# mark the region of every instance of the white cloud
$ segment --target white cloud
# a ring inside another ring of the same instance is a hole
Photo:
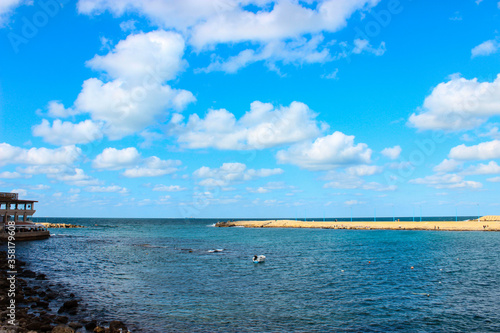
[[[83,169],[70,167],[66,165],[51,165],[47,166],[43,165],[42,166],[36,165],[38,166],[30,166],[26,168],[19,168],[18,171],[25,174],[32,175],[45,174],[47,178],[66,183],[70,185],[79,186],[99,185],[102,182],[86,174]]]
[[[467,175],[485,175],[496,174],[500,174],[500,167],[495,161],[491,161],[487,164],[481,164],[473,166],[470,167],[466,169],[463,173]]]
[[[59,101],[50,101],[47,107],[48,111],[48,115],[51,117],[58,118],[65,118],[76,115],[80,112],[79,111],[72,108],[65,108],[63,104]]]
[[[383,168],[378,166],[372,165],[358,165],[352,167],[346,168],[346,172],[347,174],[359,177],[369,176],[383,172]]]
[[[7,22],[15,9],[25,3],[27,3],[27,1],[23,0],[4,0],[0,1],[0,27],[3,27]]]
[[[113,185],[114,186],[109,186],[105,187],[101,186],[90,186],[85,189],[85,190],[89,192],[102,193],[121,193],[123,194],[128,192],[129,191],[125,188],[119,186]]]
[[[128,21],[121,22],[120,25],[120,29],[125,32],[130,31],[135,31],[136,29],[136,27],[137,21],[133,20],[126,20]]]
[[[487,181],[492,182],[500,182],[500,177],[495,177],[487,179]]]
[[[361,168],[356,171],[352,168],[347,168],[345,172],[329,171],[324,179],[330,181],[323,185],[324,188],[343,189],[360,189],[372,191],[393,191],[397,189],[397,186],[393,185],[386,185],[375,182],[367,182],[360,177],[372,175],[379,172],[381,168],[377,167],[373,168],[366,166],[370,168]]]
[[[354,136],[349,136],[337,131],[330,135],[318,138],[313,142],[306,142],[297,144],[292,146],[288,149],[279,151],[276,155],[278,162],[296,165],[304,169],[313,170],[326,170],[348,165],[365,164],[369,164],[372,152],[365,143],[354,144]]]
[[[170,174],[176,171],[181,162],[176,160],[162,160],[155,156],[146,158],[142,158],[135,147],[124,148],[120,150],[113,148],[107,148],[93,160],[93,168],[104,170],[112,170],[127,169],[121,174],[127,177],[131,178],[146,177],[155,177]]]
[[[153,189],[153,191],[168,192],[178,192],[187,190],[187,188],[182,187],[178,185],[170,185],[168,186],[160,184],[157,184]]]
[[[242,51],[237,55],[224,60],[220,58],[216,58],[207,68],[200,70],[204,72],[221,71],[228,73],[235,73],[241,68],[255,62],[264,61],[269,64],[271,69],[275,68],[275,62],[281,62],[284,64],[324,63],[333,60],[329,50],[326,46],[320,46],[325,38],[321,35],[316,35],[308,39],[304,38],[300,38],[291,42],[279,41],[270,41],[258,50],[250,49],[246,49]]]
[[[382,41],[378,48],[374,48],[370,43],[368,40],[360,39],[355,39],[354,42],[354,47],[352,51],[352,53],[356,54],[360,54],[364,52],[372,53],[373,54],[377,56],[380,56],[384,54],[386,50],[385,43],[383,42]]]
[[[227,186],[234,183],[266,177],[283,173],[283,170],[278,168],[272,169],[247,169],[246,165],[241,163],[225,163],[219,168],[202,167],[196,170],[193,174],[195,177],[201,179],[199,185],[211,187]]]
[[[492,82],[480,82],[475,78],[470,80],[454,75],[448,82],[440,83],[425,100],[423,106],[420,110],[419,114],[414,113],[410,116],[408,124],[422,130],[458,130],[469,129],[480,126],[490,117],[500,115],[500,75]]]
[[[472,59],[473,58],[479,56],[487,56],[495,53],[499,51],[500,47],[500,43],[496,40],[488,40],[478,45],[471,50]]]
[[[183,37],[176,33],[160,30],[147,33],[130,34],[126,39],[119,42],[112,51],[104,56],[97,55],[86,63],[91,69],[104,71],[111,79],[119,79],[126,82],[131,85],[153,84],[154,81],[163,82],[174,79],[187,65],[186,61],[182,59],[185,47]]]
[[[263,186],[256,188],[246,187],[247,191],[251,193],[256,193],[261,194],[268,193],[274,190],[287,189],[291,189],[294,187],[292,186],[288,186],[283,182],[269,182],[264,186]]]
[[[292,102],[289,107],[282,106],[275,109],[272,104],[255,101],[251,105],[250,110],[239,120],[231,113],[224,109],[210,110],[204,120],[195,114],[191,115],[186,123],[182,123],[182,116],[176,114],[172,119],[170,133],[178,137],[178,141],[186,147],[194,149],[205,148],[214,148],[224,150],[262,149],[297,142],[317,136],[326,128],[326,124],[319,124],[315,119],[317,115],[309,109],[307,105],[299,102]]]
[[[71,128],[92,126],[90,138],[97,138],[102,137],[103,133],[113,140],[138,132],[160,120],[164,120],[171,109],[179,113],[189,104],[196,100],[191,92],[172,88],[166,82],[175,79],[180,72],[185,69],[187,65],[183,57],[185,45],[182,36],[177,33],[159,30],[146,33],[131,34],[126,39],[121,41],[109,52],[104,56],[97,55],[86,64],[94,70],[103,72],[103,76],[106,80],[91,78],[84,81],[82,89],[75,102],[73,107],[67,109],[59,102],[55,101],[49,102],[49,115],[62,117],[77,114],[88,114],[92,119],[77,125],[68,123],[58,124],[59,132],[43,123],[39,130],[43,131],[45,139],[55,136],[52,141],[62,140],[56,135]],[[80,134],[78,141],[83,140]]]
[[[18,193],[19,197],[24,198],[22,197],[27,197],[28,195],[28,194],[27,190],[23,189],[14,189],[10,192],[13,193]]]
[[[347,24],[347,20],[355,11],[376,5],[378,1],[357,0],[341,1],[329,0],[317,3],[316,9],[310,9],[297,2],[287,1],[274,2],[271,10],[262,10],[255,13],[237,7],[230,11],[225,12],[221,15],[214,16],[193,27],[191,42],[195,47],[201,48],[220,43],[235,43],[247,41],[264,42],[294,38],[306,34],[317,33],[323,31],[334,32],[342,28]]]
[[[257,61],[266,61],[269,67],[274,68],[273,62],[280,61],[287,63],[312,63],[332,60],[328,46],[317,40],[325,32],[335,32],[347,26],[347,19],[357,11],[366,11],[378,4],[379,0],[342,0],[308,1],[304,3],[292,0],[277,1],[269,0],[187,0],[183,1],[167,0],[136,1],[130,0],[79,0],[78,5],[78,12],[91,15],[99,14],[107,10],[116,15],[123,15],[130,12],[138,12],[160,27],[182,32],[188,42],[198,50],[214,50],[218,44],[234,44],[250,42],[253,47],[225,60],[218,59],[205,70],[222,70],[228,72],[235,72],[240,68]],[[383,44],[376,50],[364,42],[359,42],[355,49],[359,53],[366,51],[381,55],[386,50]],[[250,10],[246,5],[253,5]]]
[[[339,70],[337,67],[334,71],[328,74],[323,75],[320,77],[327,79],[337,80],[338,78],[338,74]]]
[[[458,160],[479,160],[496,159],[500,158],[500,140],[494,140],[489,142],[484,142],[474,146],[466,146],[463,144],[452,148],[449,154],[450,158]]]
[[[344,204],[350,206],[356,205],[365,204],[365,202],[361,202],[357,200],[347,200],[349,201],[345,201]]]
[[[76,124],[69,122],[63,122],[57,118],[52,125],[45,119],[43,119],[41,124],[34,126],[32,130],[34,136],[42,137],[45,142],[57,145],[67,145],[88,143],[102,138],[103,136],[101,126],[95,123],[90,120],[86,120]]]
[[[400,155],[402,151],[402,148],[398,145],[391,148],[386,148],[381,152],[382,154],[383,155],[393,160],[397,159]]]
[[[104,149],[102,153],[96,156],[92,164],[94,168],[99,169],[103,169],[114,170],[121,169],[127,167],[132,166],[138,163],[140,159],[140,155],[136,148],[132,147],[122,149],[108,148]]]
[[[17,172],[13,172],[5,171],[0,173],[0,178],[5,179],[14,179],[21,178],[24,176]]]
[[[463,163],[452,159],[444,159],[441,163],[433,168],[433,172],[444,173],[454,172],[458,171],[462,164]]]
[[[433,175],[422,178],[419,178],[408,181],[414,184],[420,184],[425,185],[439,189],[445,189],[468,188],[475,189],[483,187],[481,183],[473,181],[466,181],[463,176],[455,174],[441,174],[437,175]]]
[[[82,152],[80,148],[73,146],[66,146],[55,149],[41,148],[34,148],[28,149],[12,146],[6,143],[0,143],[0,165],[13,164],[44,165],[56,165],[60,164],[65,165],[71,165],[82,156]]]
[[[162,176],[167,174],[171,174],[177,171],[180,164],[181,166],[181,162],[176,160],[162,160],[155,156],[143,159],[140,165],[139,165],[134,168],[126,169],[122,174],[126,177],[132,178],[145,177],[153,177]]]

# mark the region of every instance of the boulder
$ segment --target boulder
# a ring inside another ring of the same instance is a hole
[[[75,330],[79,330],[78,329],[83,327],[83,325],[79,323],[73,322],[72,322],[67,325]]]
[[[99,326],[95,328],[94,328],[93,332],[96,333],[104,333],[106,332],[105,328]]]
[[[54,327],[51,332],[54,333],[73,333],[75,332],[74,329],[70,328],[69,326],[63,325],[59,325],[55,327]]]
[[[126,326],[123,322],[119,321],[112,321],[109,326],[110,332],[111,333],[125,333],[128,331]]]
[[[85,329],[88,331],[93,331],[97,326],[97,322],[94,320],[90,322],[85,325]]]

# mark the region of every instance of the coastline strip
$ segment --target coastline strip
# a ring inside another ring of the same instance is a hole
[[[490,217],[484,219],[467,221],[424,221],[420,222],[404,221],[382,221],[378,222],[372,221],[356,221],[350,222],[342,221],[338,222],[332,221],[307,221],[285,220],[246,221],[230,221],[217,223],[215,227],[235,227],[258,228],[309,228],[332,229],[372,230],[420,230],[443,231],[500,231],[500,216],[494,220]]]

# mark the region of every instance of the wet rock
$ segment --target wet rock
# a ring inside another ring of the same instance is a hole
[[[72,322],[67,325],[75,330],[79,330],[78,329],[83,327],[84,326],[80,324],[75,322]]]
[[[75,330],[68,326],[64,325],[59,325],[55,327],[54,327],[51,332],[54,333],[74,333],[75,331]]]
[[[90,322],[85,325],[85,329],[88,331],[93,331],[97,326],[97,322],[94,320]]]
[[[44,274],[38,274],[35,279],[36,280],[46,280],[46,275]]]
[[[59,324],[67,324],[69,320],[68,317],[64,316],[58,316],[57,318],[56,316],[55,322]]]
[[[76,309],[78,306],[78,301],[76,300],[69,300],[71,301],[66,301],[60,308],[57,313],[61,313],[66,312],[70,314],[76,314]]]
[[[126,326],[123,322],[119,321],[112,321],[109,326],[110,332],[111,333],[119,333],[126,332],[128,331]]]
[[[99,327],[94,328],[93,332],[96,333],[104,333],[106,332],[105,328],[101,327],[97,326]]]
[[[43,324],[40,328],[40,331],[45,332],[51,332],[53,330],[53,326],[48,324],[44,325]]]
[[[41,322],[37,321],[34,321],[30,323],[26,326],[26,329],[30,330],[39,331],[41,330],[41,326],[42,326]]]
[[[48,309],[49,307],[49,303],[41,301],[37,301],[39,302],[36,302],[36,305],[41,308]]]

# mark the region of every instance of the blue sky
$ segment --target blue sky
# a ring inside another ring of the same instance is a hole
[[[238,0],[188,1],[153,0],[141,2],[129,0],[30,1],[10,0],[0,3],[0,188],[20,193],[23,198],[39,199],[37,216],[126,217],[344,217],[351,216],[387,216],[438,215],[498,214],[500,177],[500,61],[500,1],[351,0],[299,1]]]

